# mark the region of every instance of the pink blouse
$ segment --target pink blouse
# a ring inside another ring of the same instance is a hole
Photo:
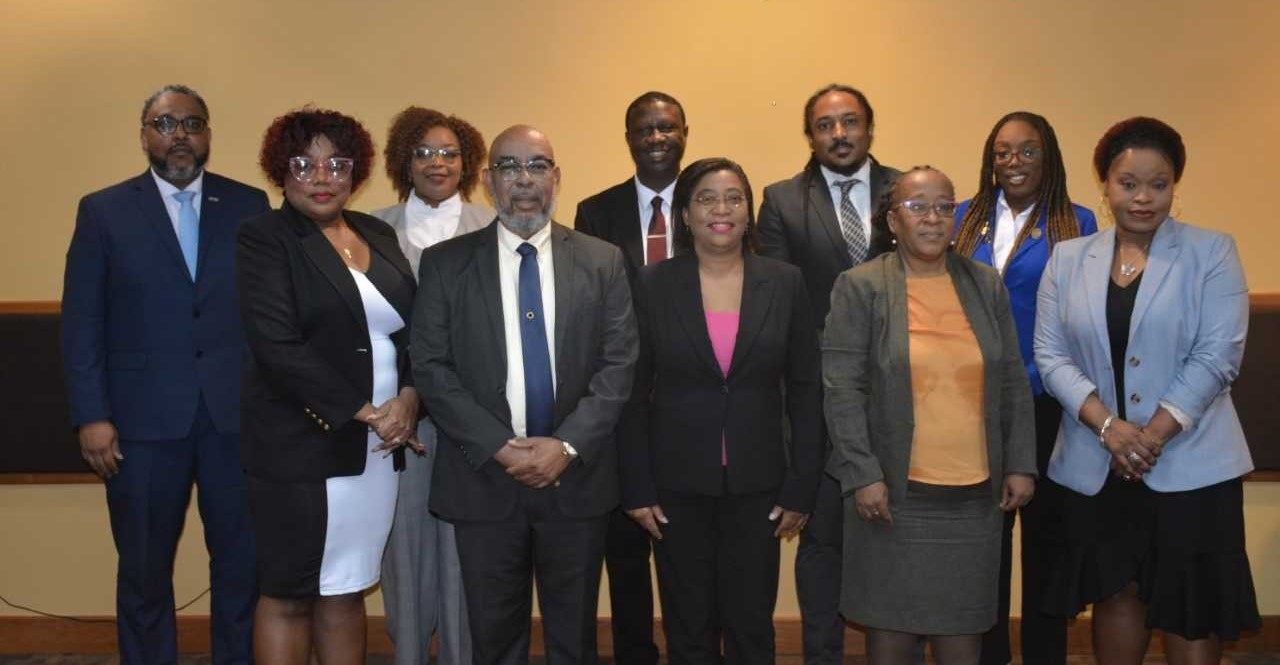
[[[740,318],[740,312],[718,312],[706,311],[705,315],[707,328],[714,354],[723,374],[727,376],[730,367],[736,341]],[[727,450],[722,432],[721,450],[722,454],[722,466],[727,466]]]

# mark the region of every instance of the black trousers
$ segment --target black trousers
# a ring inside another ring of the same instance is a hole
[[[557,508],[553,489],[535,490],[523,487],[517,507],[508,518],[500,521],[456,521],[455,531],[472,637],[474,664],[524,665],[528,663],[533,583],[537,585],[548,665],[591,664],[597,663],[596,620],[599,588],[609,514],[584,519],[568,518]]]
[[[842,571],[843,535],[843,511],[839,482],[823,473],[815,507],[805,528],[801,533],[795,561],[795,575],[797,594],[802,621],[804,665],[842,665],[844,658],[844,622],[839,613]]]
[[[656,665],[660,656],[653,638],[654,603],[650,561],[651,546],[649,534],[634,521],[619,507],[610,514],[606,541],[605,564],[608,576],[611,607],[614,662],[618,665]]]
[[[777,523],[767,519],[776,499],[776,490],[749,494],[710,496],[659,490],[659,502],[670,523],[662,525],[663,539],[654,545],[667,646],[667,656],[669,665],[773,664],[775,649],[773,616],[777,595],[780,552],[779,540],[772,535]]]
[[[1066,620],[1045,614],[1042,610],[1042,597],[1052,553],[1062,546],[1061,488],[1047,479],[1047,468],[1062,414],[1060,405],[1048,393],[1035,397],[1037,468],[1040,475],[1032,501],[1020,511],[1022,517],[1021,548],[1022,594],[1021,653],[1024,665],[1064,665],[1066,658]],[[999,589],[999,605],[996,625],[983,636],[981,665],[1004,665],[1012,661],[1009,627],[1013,513],[1006,514],[1003,533]]]

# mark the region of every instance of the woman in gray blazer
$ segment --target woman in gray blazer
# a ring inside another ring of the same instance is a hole
[[[426,449],[421,455],[407,455],[406,467],[401,476],[395,518],[383,560],[383,592],[387,630],[395,646],[395,665],[427,665],[432,634],[438,635],[439,665],[467,665],[472,661],[470,637],[453,526],[430,515],[428,504],[436,447],[435,429],[429,417],[419,422],[418,437]],[[402,203],[372,212],[394,229],[402,250],[417,277],[422,250],[441,241],[485,227],[496,217],[493,210],[469,203],[487,154],[481,133],[464,120],[413,105],[394,118],[385,147],[386,171]]]
[[[1242,360],[1248,321],[1248,291],[1232,237],[1185,224],[1170,217],[1175,188],[1185,167],[1185,148],[1177,131],[1157,119],[1133,118],[1114,125],[1096,146],[1094,163],[1115,228],[1058,245],[1039,287],[1034,356],[1046,388],[1065,410],[1047,474],[1067,490],[1063,499],[1064,546],[1050,566],[1044,609],[1069,618],[1092,603],[1095,652],[1103,663],[1141,663],[1153,628],[1162,629],[1170,663],[1218,663],[1221,641],[1261,625],[1244,542],[1242,475],[1254,468],[1229,392]]]
[[[915,167],[896,181],[876,222],[891,231],[897,248],[842,274],[835,282],[823,345],[825,413],[833,450],[827,469],[840,483],[845,505],[845,541],[859,544],[845,551],[841,610],[846,618],[866,626],[869,663],[875,665],[913,662],[918,641],[927,638],[939,664],[978,663],[982,634],[996,622],[1002,515],[1030,501],[1036,475],[1032,401],[1007,292],[997,271],[948,251],[955,201],[953,186],[946,176],[931,167]]]

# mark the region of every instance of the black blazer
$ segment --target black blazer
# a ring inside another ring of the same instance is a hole
[[[637,309],[641,334],[641,352],[635,385],[620,429],[624,507],[629,509],[658,504],[657,489],[718,496],[724,491],[726,468],[728,493],[760,492],[780,487],[777,504],[792,511],[809,512],[813,506],[822,468],[825,442],[820,391],[820,350],[802,275],[795,266],[749,254],[746,258],[739,328],[728,376],[724,376],[715,358],[706,326],[696,255],[686,254],[646,268],[642,273]],[[721,464],[722,433],[728,460],[727,468]]]
[[[823,326],[830,307],[830,293],[837,276],[853,266],[828,187],[815,160],[811,159],[805,169],[790,179],[775,183],[765,188],[758,218],[758,235],[761,255],[785,261],[801,268],[807,285],[816,326]],[[880,164],[872,156],[870,172],[871,204],[874,209],[900,172]],[[872,225],[870,257],[888,248],[887,230]]]
[[[645,264],[645,249],[643,245],[635,179],[629,178],[623,182],[581,201],[577,208],[574,225],[575,230],[601,239],[620,248],[623,254],[629,280],[634,284]]]
[[[423,251],[412,335],[413,376],[440,435],[429,502],[432,511],[447,519],[500,521],[513,511],[523,486],[491,458],[514,436],[506,393],[507,363],[522,361],[507,356],[498,260],[498,222],[481,230],[444,241]],[[553,436],[572,444],[580,455],[560,477],[558,486],[540,491],[553,493],[560,509],[572,518],[605,514],[618,504],[618,460],[614,429],[629,394],[637,351],[637,335],[623,260],[617,247],[553,223],[551,235],[555,296],[555,361],[556,393]]]
[[[358,288],[347,267],[318,227],[286,202],[280,208],[244,221],[237,237],[237,284],[246,336],[251,353],[243,373],[241,458],[249,475],[281,482],[311,481],[363,473],[367,456],[367,426],[353,417],[373,396],[373,373],[368,326]],[[368,242],[374,264],[367,276],[405,321],[406,327],[391,336],[398,350],[399,386],[411,385],[407,351],[415,281],[392,228],[382,221],[359,212],[342,212],[349,225]]]

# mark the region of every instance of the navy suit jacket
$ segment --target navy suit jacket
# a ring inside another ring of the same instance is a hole
[[[1038,287],[1051,251],[1046,229],[1047,211],[1041,210],[1035,223],[1040,233],[1028,235],[1009,257],[1002,276],[1009,293],[1011,307],[1018,335],[1021,356],[1034,394],[1041,395],[1044,391],[1040,375],[1035,365],[1033,345]],[[990,232],[983,235],[970,258],[986,265],[994,265],[992,241],[995,221],[994,215],[987,225]],[[1091,235],[1098,230],[1095,215],[1084,207],[1072,204],[1078,224],[1080,237]],[[959,232],[960,224],[973,200],[968,200],[959,205],[955,214],[955,231]]]
[[[196,278],[190,278],[175,232],[150,170],[140,175],[82,198],[67,257],[62,304],[62,344],[72,423],[76,426],[100,420],[111,420],[122,439],[145,440],[180,439],[188,434],[202,395],[216,429],[223,434],[239,432],[240,375],[245,349],[234,279],[235,234],[241,220],[270,209],[265,192],[208,172],[204,174]]]

